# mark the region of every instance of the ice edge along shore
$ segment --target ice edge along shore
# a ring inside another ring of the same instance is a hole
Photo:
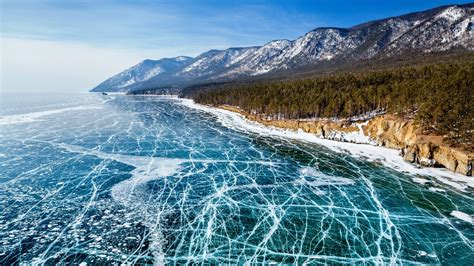
[[[374,142],[361,143],[343,142],[335,140],[331,140],[318,137],[315,134],[267,126],[248,119],[241,114],[228,110],[199,104],[190,99],[180,99],[179,100],[182,105],[216,115],[220,123],[227,127],[238,130],[255,133],[261,135],[292,139],[322,145],[336,152],[342,153],[346,153],[352,156],[374,162],[379,162],[390,168],[413,176],[413,181],[422,184],[431,183],[434,181],[447,185],[459,191],[466,192],[474,188],[474,178],[455,173],[447,169],[443,168],[421,167],[405,161],[399,154],[398,150],[380,146],[376,146]],[[361,133],[350,133],[358,140],[368,139]],[[430,180],[419,177],[422,176],[431,176],[436,180]],[[436,187],[432,187],[431,190],[436,191],[442,191]]]

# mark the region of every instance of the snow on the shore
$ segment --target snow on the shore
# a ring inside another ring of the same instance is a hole
[[[371,139],[363,133],[363,129],[362,127],[367,125],[368,121],[361,123],[355,123],[359,130],[356,132],[346,132],[334,131],[330,132],[328,137],[327,138],[327,139],[339,141],[344,142],[350,142],[360,144],[367,144],[376,145],[375,141]]]
[[[352,156],[365,159],[370,161],[379,162],[386,166],[401,172],[412,175],[429,176],[433,177],[436,181],[460,191],[466,192],[468,188],[474,188],[474,178],[455,173],[443,168],[438,168],[422,167],[406,162],[399,154],[398,150],[379,146],[375,146],[373,142],[369,141],[364,142],[366,136],[360,136],[361,132],[353,132],[353,135],[344,134],[344,136],[349,142],[352,136],[355,143],[338,141],[320,138],[313,134],[300,131],[293,131],[272,127],[268,127],[253,121],[246,119],[243,115],[230,111],[198,104],[191,100],[187,99],[180,99],[181,104],[191,108],[211,113],[217,116],[219,120],[223,125],[236,130],[253,132],[257,134],[298,140],[322,145],[332,150],[337,152],[350,154]],[[367,144],[357,144],[359,143],[369,143]]]

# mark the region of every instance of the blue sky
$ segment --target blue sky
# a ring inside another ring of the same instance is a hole
[[[107,77],[146,58],[154,59],[182,55],[194,56],[212,48],[223,48],[239,46],[261,45],[271,40],[284,38],[293,39],[316,27],[327,26],[348,27],[371,20],[427,9],[441,5],[466,3],[470,1],[416,0],[376,1],[370,0],[348,1],[337,0],[303,1],[252,1],[248,0],[232,1],[186,1],[182,0],[168,1],[157,1],[65,0],[1,0],[2,72],[2,89],[17,90],[37,84],[38,89],[55,88],[64,90],[67,85],[73,90],[81,89],[86,90]],[[32,83],[17,81],[26,71],[31,77]],[[37,82],[36,78],[46,79],[47,75],[56,77],[46,82]],[[67,84],[72,80],[75,84]]]

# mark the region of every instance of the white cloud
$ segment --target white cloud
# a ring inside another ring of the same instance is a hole
[[[2,91],[87,91],[105,79],[135,64],[151,55],[154,51],[124,50],[94,46],[77,43],[37,40],[30,40],[10,38],[1,38],[1,60],[0,78]],[[165,54],[157,54],[151,58],[159,58]]]

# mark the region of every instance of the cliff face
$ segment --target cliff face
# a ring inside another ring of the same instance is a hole
[[[411,120],[402,119],[394,116],[386,115],[375,117],[363,123],[355,123],[345,120],[317,120],[313,121],[291,120],[272,120],[263,118],[259,116],[246,113],[237,108],[229,106],[221,106],[221,108],[242,114],[248,119],[269,126],[293,130],[300,130],[308,133],[312,133],[320,137],[340,141],[362,143],[368,143],[383,146],[400,150],[400,154],[406,161],[428,167],[444,167],[454,172],[465,175],[472,176],[474,161],[474,153],[452,147],[443,142],[443,136],[424,135],[416,124]]]
[[[420,130],[413,121],[401,119],[391,116],[380,116],[369,121],[367,125],[364,129],[364,133],[372,139],[376,140],[379,145],[400,149],[401,153],[405,160],[425,166],[434,167],[444,167],[452,171],[465,175],[472,176],[472,167],[474,163],[474,154],[460,149],[455,148],[443,142],[442,136],[423,135]]]

